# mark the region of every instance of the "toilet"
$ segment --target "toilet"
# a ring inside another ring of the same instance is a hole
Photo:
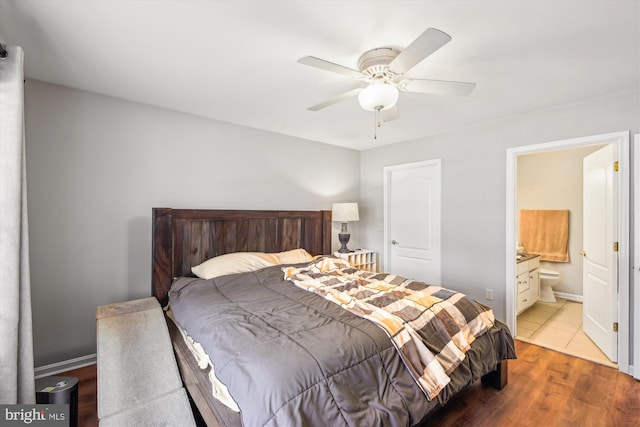
[[[540,281],[540,294],[539,301],[546,302],[556,302],[556,299],[552,289],[559,281],[560,277],[560,273],[556,271],[552,270],[544,269],[540,269],[539,273]]]

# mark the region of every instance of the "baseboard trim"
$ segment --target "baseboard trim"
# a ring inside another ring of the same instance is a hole
[[[34,373],[36,379],[53,375],[55,374],[72,370],[92,365],[97,363],[97,354],[92,354],[51,364],[35,368]]]
[[[556,297],[566,299],[566,300],[581,303],[583,303],[583,296],[581,295],[577,295],[560,292],[555,292],[554,290],[554,294]]]

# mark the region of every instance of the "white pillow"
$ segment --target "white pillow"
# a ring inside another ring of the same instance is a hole
[[[264,257],[260,257],[260,253],[244,252],[226,254],[212,258],[198,265],[191,268],[192,272],[198,277],[204,279],[209,279],[220,276],[237,273],[254,271],[277,264],[275,262],[271,262]]]
[[[254,271],[270,266],[281,264],[295,264],[313,260],[313,257],[305,250],[301,248],[277,253],[247,252],[239,252],[226,254],[212,258],[198,265],[191,268],[192,272],[199,278],[208,279],[224,275]]]
[[[293,264],[305,262],[314,260],[313,258],[305,249],[299,248],[301,249],[296,249],[273,254],[278,260],[280,264]]]

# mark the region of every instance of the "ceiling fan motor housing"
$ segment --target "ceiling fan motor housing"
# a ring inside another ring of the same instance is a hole
[[[387,80],[392,77],[388,67],[388,64],[400,54],[400,51],[389,48],[376,48],[366,52],[358,59],[358,68],[362,73],[371,77],[384,76]]]

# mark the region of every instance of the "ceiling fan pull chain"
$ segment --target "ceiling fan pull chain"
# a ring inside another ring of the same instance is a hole
[[[379,118],[378,120],[379,111],[377,108],[374,112],[374,140],[377,140],[377,129],[379,126]]]

